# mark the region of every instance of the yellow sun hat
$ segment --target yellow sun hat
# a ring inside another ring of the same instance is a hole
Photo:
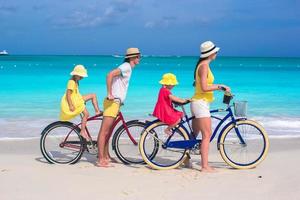
[[[175,75],[171,73],[167,73],[163,75],[162,80],[159,81],[160,84],[165,85],[175,85],[179,84],[177,80]]]
[[[88,77],[87,72],[87,71],[83,65],[76,65],[73,70],[70,74],[71,75],[77,75],[83,77]]]

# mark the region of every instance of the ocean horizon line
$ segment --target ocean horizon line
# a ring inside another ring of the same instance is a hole
[[[110,57],[123,58],[124,56],[125,55],[115,54],[8,54],[10,55],[0,56],[0,58],[15,56],[50,56],[48,57],[55,56],[67,56],[74,57],[78,56],[95,57],[99,56],[100,57]],[[250,59],[265,58],[280,59],[284,58],[293,59],[299,59],[300,57],[290,56],[247,56],[243,56],[223,55],[218,55],[219,58],[243,58]],[[142,57],[162,57],[162,58],[166,57],[170,57],[174,58],[175,57],[182,58],[186,58],[190,57],[194,58],[195,57],[199,57],[199,55],[170,55],[164,54],[160,55],[150,54],[142,54]]]

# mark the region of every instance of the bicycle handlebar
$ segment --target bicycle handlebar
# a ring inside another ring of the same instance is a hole
[[[222,91],[226,91],[226,88],[224,86],[220,86],[220,88]]]
[[[220,88],[222,91],[227,93],[227,96],[233,96],[231,97],[235,96],[230,92],[227,92],[226,89],[226,87],[222,86],[220,86]]]

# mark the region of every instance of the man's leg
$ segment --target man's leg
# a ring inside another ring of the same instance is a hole
[[[105,148],[106,149],[108,145],[107,137],[108,137],[111,131],[111,128],[115,120],[116,119],[112,117],[108,117],[104,116],[103,119],[102,123],[98,136],[98,163],[97,165],[101,167],[105,167],[109,166],[105,156],[106,152]]]

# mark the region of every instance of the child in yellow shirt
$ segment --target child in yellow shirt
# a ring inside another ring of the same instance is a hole
[[[85,102],[92,100],[96,115],[100,115],[102,113],[99,108],[96,95],[94,94],[81,95],[78,88],[79,84],[78,84],[81,79],[88,76],[87,71],[83,65],[76,65],[71,73],[72,76],[68,82],[66,92],[62,98],[61,103],[61,107],[60,120],[63,121],[67,121],[77,116],[81,113],[83,113],[83,115],[81,125],[81,130],[80,135],[88,141],[92,140],[88,136],[86,132],[86,125],[89,114],[85,106]]]

